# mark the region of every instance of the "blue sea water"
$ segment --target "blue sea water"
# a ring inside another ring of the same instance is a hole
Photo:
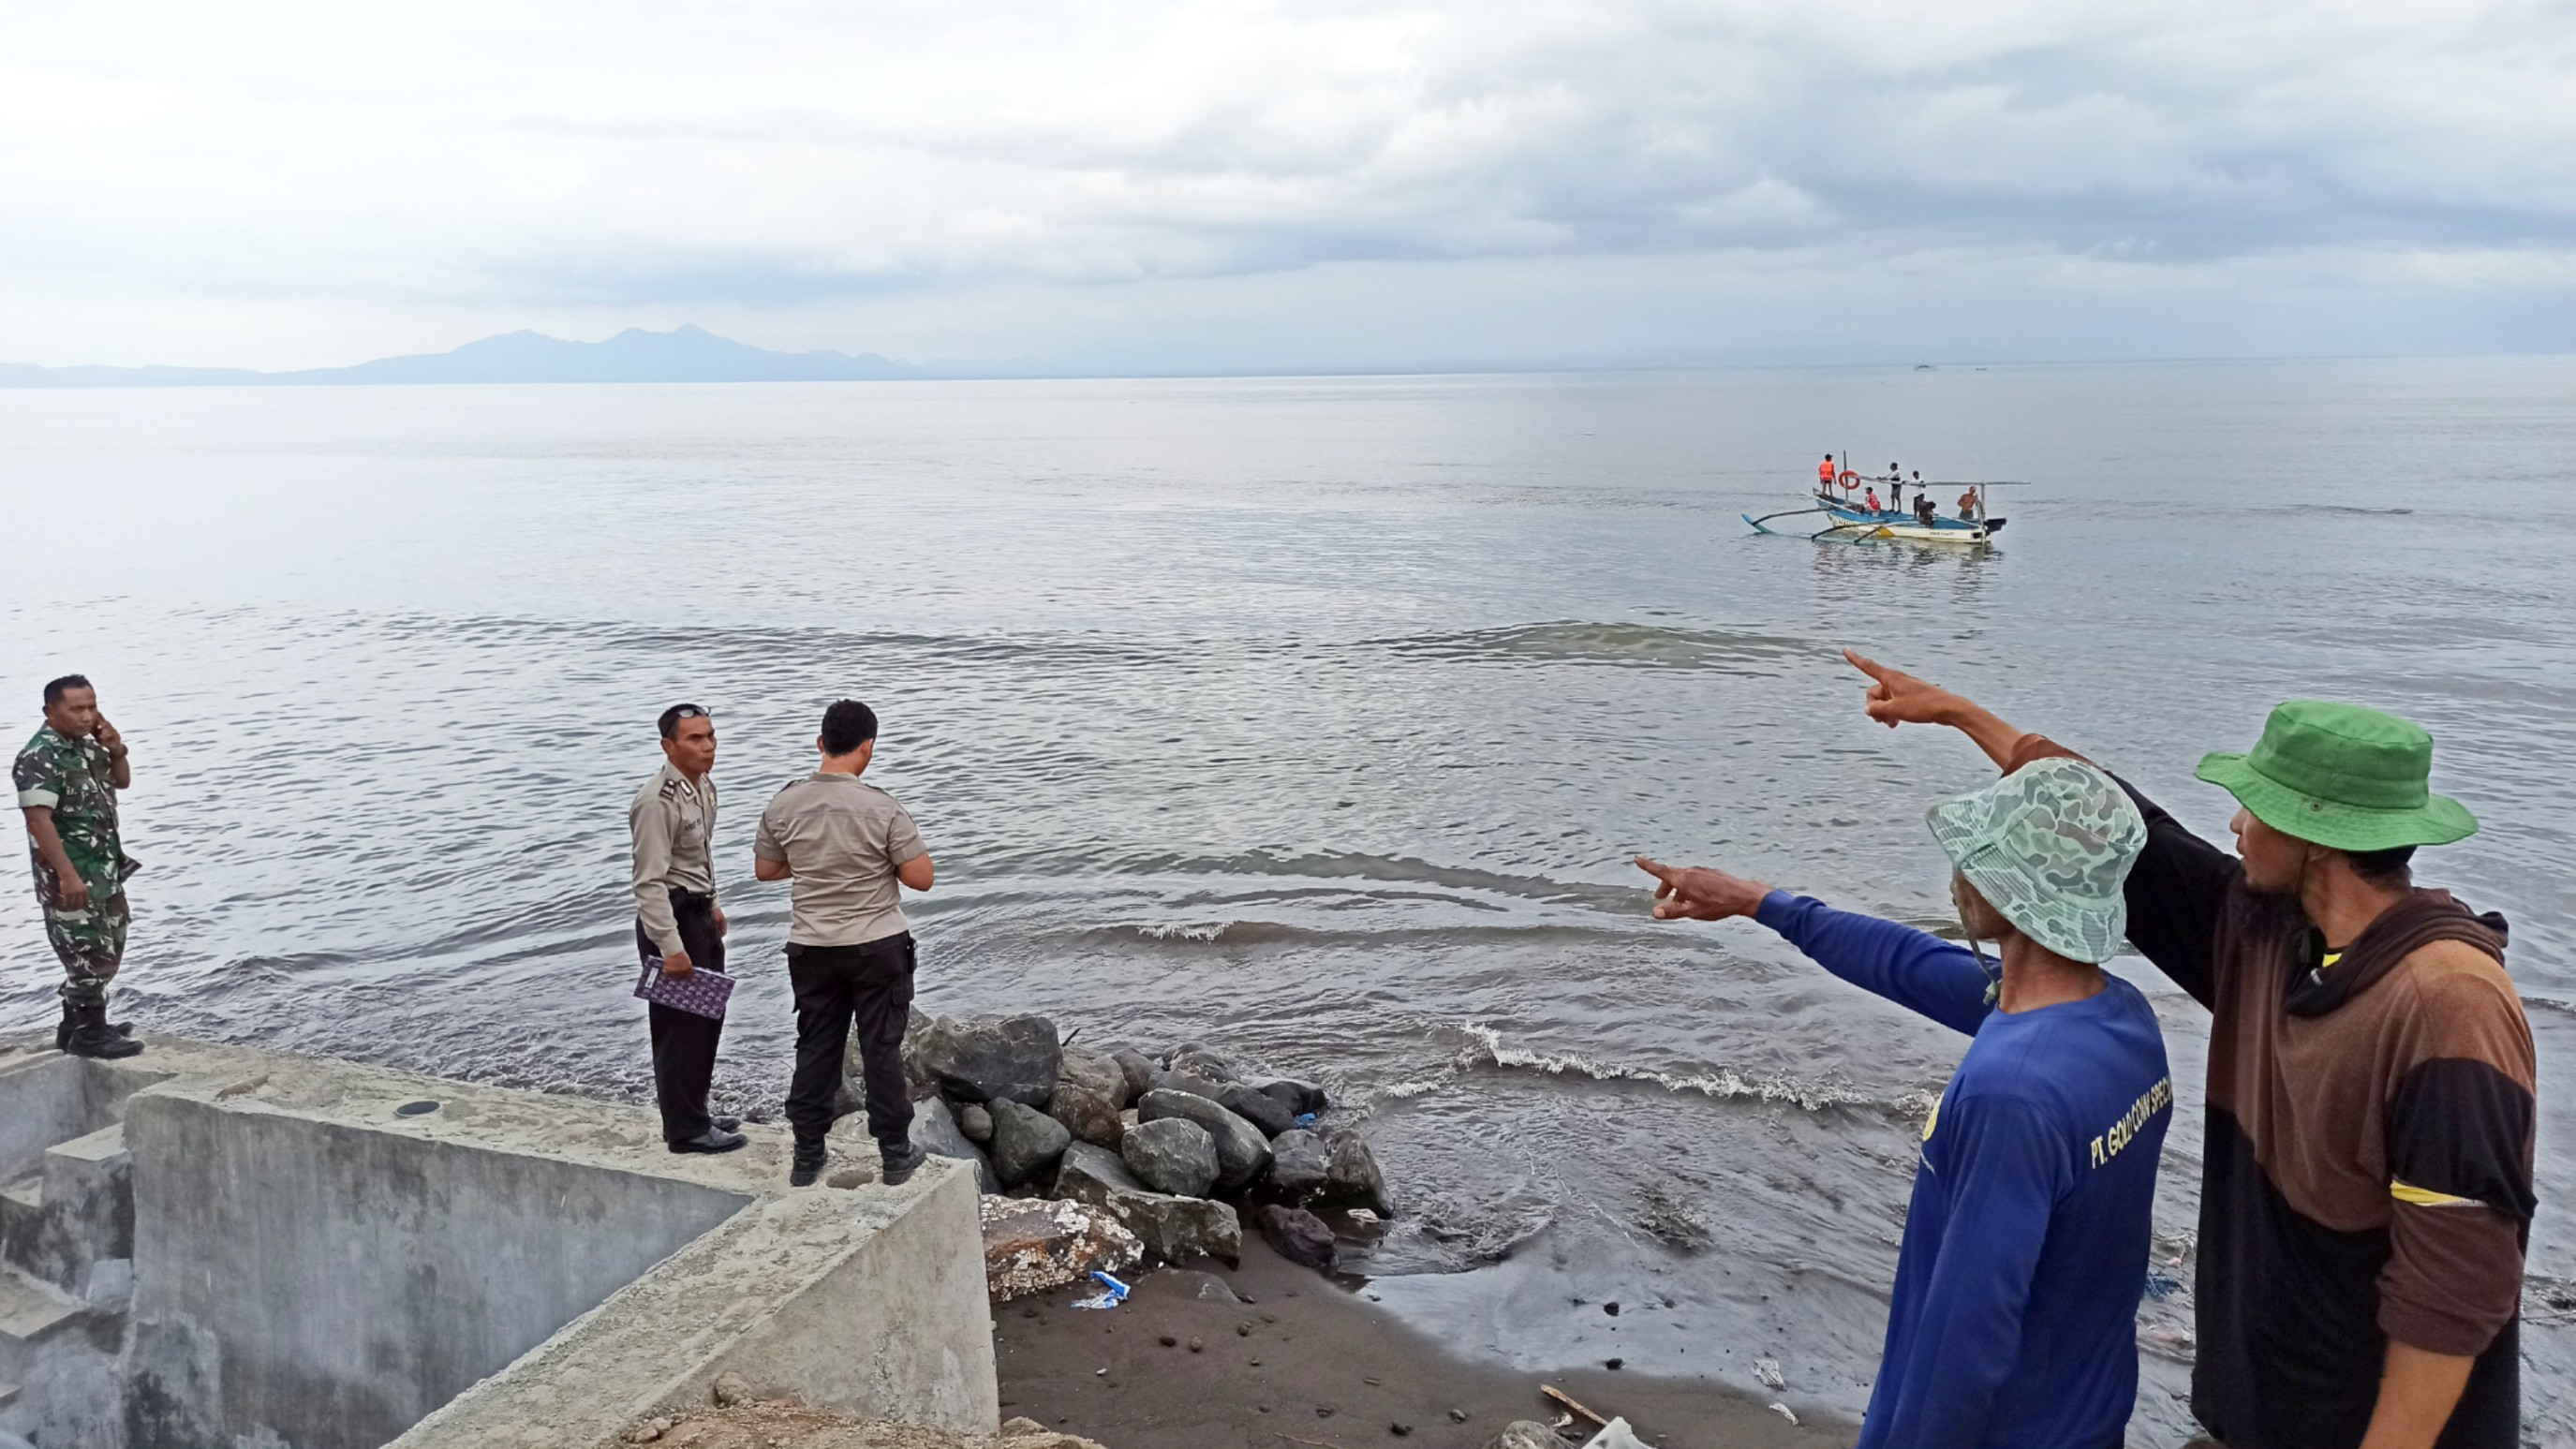
[[[821,705],[856,693],[886,720],[876,779],[911,805],[940,861],[941,887],[917,909],[927,1010],[1043,1009],[1093,1041],[1209,1042],[1258,1064],[1326,1079],[1376,1140],[1405,1212],[1373,1257],[1382,1298],[1470,1351],[1538,1368],[1624,1357],[1629,1370],[1754,1387],[1771,1359],[1800,1411],[1857,1412],[1873,1365],[1921,1113],[1964,1043],[1837,984],[1754,926],[1654,925],[1631,853],[1707,862],[1928,926],[1949,914],[1924,805],[1985,777],[1963,742],[1867,724],[1844,644],[1960,688],[2103,759],[2219,839],[2230,805],[2189,773],[2203,750],[2244,747],[2279,698],[2345,697],[2409,714],[2437,736],[2437,777],[2487,828],[2423,860],[2425,878],[2514,920],[2513,962],[2542,1052],[2543,1139],[2526,1336],[2534,1443],[2576,1434],[2576,1124],[2576,833],[2576,587],[2576,358],[1333,379],[889,384],[0,391],[1,696],[33,730],[41,680],[84,669],[136,749],[129,846],[143,861],[126,999],[147,1024],[520,1084],[640,1098],[647,1084],[624,901],[625,800],[657,763],[651,717],[680,697],[716,711],[726,805],[718,841],[742,974],[718,1095],[772,1114],[788,1068],[784,890],[750,880],[749,829],[766,794],[804,769]],[[1753,536],[1738,516],[1796,507],[1821,452],[1950,479],[1999,479],[2000,547],[1978,554]],[[2159,1209],[2159,1270],[2187,1286],[2203,1034],[2196,1008],[2129,959],[2165,1017],[2181,1091]],[[2148,1304],[2138,1445],[2183,1440],[2188,1288]],[[46,1020],[55,970],[25,891],[0,894],[0,1024]],[[1566,1308],[1620,1296],[1619,1319]]]

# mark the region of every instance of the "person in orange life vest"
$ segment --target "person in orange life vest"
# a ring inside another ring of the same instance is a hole
[[[1836,480],[1837,472],[1832,454],[1827,453],[1819,467],[1819,490],[1829,496]]]
[[[1864,498],[1867,509],[1873,513],[1882,511],[1879,499],[1873,486],[1865,490]]]

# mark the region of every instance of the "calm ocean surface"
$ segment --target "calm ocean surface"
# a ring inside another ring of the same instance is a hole
[[[1949,915],[1923,807],[1988,775],[1962,740],[1868,725],[1837,647],[1857,643],[2088,751],[2221,840],[2230,802],[2189,775],[2204,749],[2245,747],[2278,698],[2325,694],[2401,711],[2435,732],[2437,777],[2487,828],[2425,859],[2423,878],[2506,914],[2543,1064],[2541,1199],[2526,1312],[2533,1443],[2576,1436],[2576,682],[2576,358],[1254,381],[0,392],[1,700],[31,732],[43,678],[83,669],[136,750],[128,846],[143,862],[125,1001],[149,1025],[517,1084],[639,1098],[647,1084],[624,885],[626,799],[657,763],[652,716],[682,697],[716,712],[737,996],[718,1095],[772,1113],[788,1072],[784,889],[750,880],[750,829],[768,792],[805,770],[821,705],[856,693],[886,720],[875,778],[910,804],[941,862],[941,888],[916,910],[926,1010],[1042,1009],[1094,1041],[1208,1041],[1269,1068],[1321,1077],[1365,1114],[1404,1209],[1370,1290],[1466,1350],[1539,1368],[1596,1361],[1747,1386],[1775,1359],[1792,1406],[1856,1413],[1873,1366],[1922,1111],[1965,1042],[1834,982],[1758,927],[1653,925],[1632,852],[1714,863],[1926,926]],[[1995,497],[2011,524],[1988,556],[1750,536],[1737,515],[1794,507],[1823,450],[1942,477],[2036,480]],[[2204,1027],[2195,1007],[2128,958],[2165,1011],[2179,1097],[2159,1215],[2159,1269],[2186,1285],[2143,1315],[2148,1370],[2133,1441],[2180,1442]],[[56,970],[23,885],[0,890],[0,1026],[49,1021]]]

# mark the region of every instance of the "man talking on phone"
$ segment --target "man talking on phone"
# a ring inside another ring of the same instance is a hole
[[[666,764],[641,786],[630,807],[637,947],[645,965],[676,979],[700,970],[724,972],[725,914],[717,904],[710,849],[719,795],[710,774],[717,750],[712,717],[698,704],[677,704],[660,714],[658,727]],[[676,1154],[733,1152],[747,1144],[734,1121],[709,1118],[707,1102],[723,1021],[652,1001],[647,1008],[657,1100],[668,1150]]]
[[[43,686],[44,723],[14,759],[13,782],[30,841],[36,890],[50,943],[64,967],[63,1017],[55,1038],[56,1048],[83,1057],[114,1059],[135,1056],[144,1048],[130,1038],[130,1027],[107,1021],[108,989],[120,966],[131,917],[123,883],[138,867],[121,849],[116,794],[133,782],[124,739],[98,710],[96,693],[87,677],[73,673]]]

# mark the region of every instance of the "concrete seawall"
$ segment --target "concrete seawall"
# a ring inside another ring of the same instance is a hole
[[[755,1126],[753,1148],[722,1158],[670,1156],[649,1112],[264,1052],[155,1039],[146,1055],[120,1063],[77,1062],[31,1044],[0,1051],[0,1428],[48,1449],[369,1449],[603,1445],[639,1416],[702,1404],[717,1374],[741,1373],[761,1391],[858,1413],[990,1433],[999,1419],[974,1185],[967,1169],[938,1159],[901,1189],[875,1184],[872,1166],[838,1178],[854,1187],[787,1190],[785,1134]]]

